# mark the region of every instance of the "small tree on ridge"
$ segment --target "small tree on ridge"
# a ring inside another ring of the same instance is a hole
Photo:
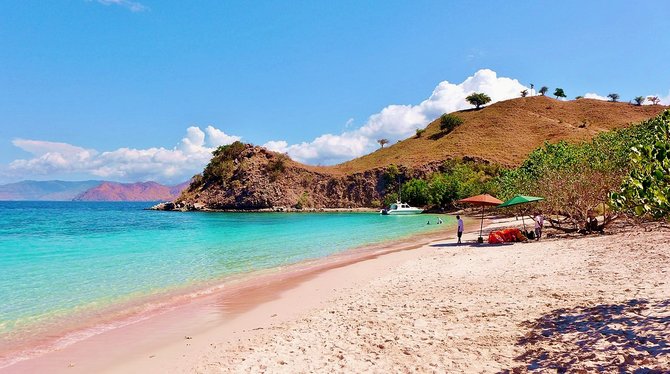
[[[383,146],[389,143],[389,140],[385,138],[383,138],[376,141],[380,144],[381,148],[385,147]]]
[[[638,96],[634,98],[634,100],[637,106],[641,106],[644,102],[646,100],[645,97],[641,96]]]
[[[467,101],[471,104],[476,106],[477,110],[478,109],[483,105],[491,101],[490,97],[484,93],[474,93],[466,97],[466,101]]]
[[[543,96],[548,92],[549,88],[546,86],[542,86],[538,92]]]
[[[566,96],[563,89],[561,88],[556,88],[556,89],[554,93],[554,97],[555,95],[557,99],[560,98],[565,98]]]
[[[617,102],[620,97],[619,94],[615,93],[611,93],[606,96],[609,97],[611,102]]]

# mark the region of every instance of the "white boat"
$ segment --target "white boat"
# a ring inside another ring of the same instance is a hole
[[[389,209],[383,209],[379,212],[384,215],[404,215],[419,214],[423,212],[423,209],[412,207],[406,203],[402,203],[400,200],[395,203],[390,205]]]

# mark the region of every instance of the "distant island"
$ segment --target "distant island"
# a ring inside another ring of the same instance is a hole
[[[64,181],[55,180],[51,181],[23,181],[15,183],[0,185],[0,201],[161,201],[172,200],[178,197],[182,191],[189,185],[189,181],[170,186],[151,181],[146,182],[124,183],[97,180],[79,181]]]

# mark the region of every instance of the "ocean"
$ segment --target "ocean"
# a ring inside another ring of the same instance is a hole
[[[226,277],[293,264],[306,260],[316,259],[360,247],[408,237],[417,234],[447,229],[454,224],[452,218],[443,216],[445,225],[436,225],[437,216],[429,214],[410,216],[383,216],[373,213],[238,213],[168,212],[143,210],[152,203],[62,202],[0,202],[0,330],[0,349],[19,336],[34,335],[58,325],[61,320],[76,318],[78,314],[87,315],[136,300],[225,281]]]

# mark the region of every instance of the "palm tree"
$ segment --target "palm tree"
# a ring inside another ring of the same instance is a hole
[[[637,106],[641,106],[644,102],[646,100],[645,97],[641,96],[637,96],[639,97],[635,97],[634,100],[636,102]]]

